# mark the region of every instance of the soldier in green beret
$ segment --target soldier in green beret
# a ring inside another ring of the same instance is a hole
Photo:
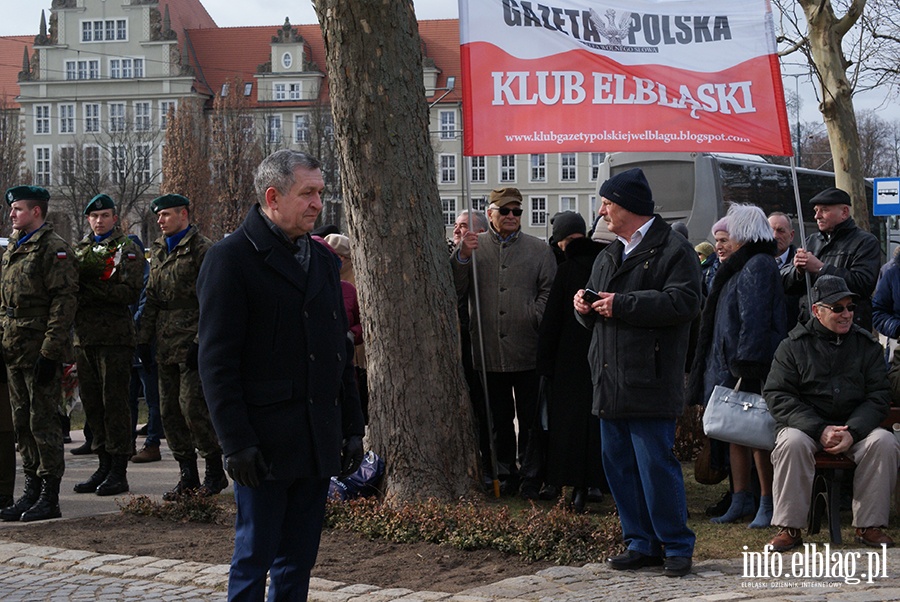
[[[62,392],[61,380],[64,349],[75,314],[78,274],[72,249],[45,220],[50,196],[45,189],[32,186],[18,186],[7,190],[5,198],[10,207],[10,217],[14,231],[2,260],[2,276],[0,280],[0,323],[3,357],[6,362],[14,424],[24,472],[24,493],[16,502],[0,511],[2,521],[33,521],[60,517],[59,488],[64,471],[63,436],[57,415]]]
[[[138,337],[138,353],[144,365],[152,365],[151,342],[155,341],[158,367],[161,417],[168,445],[179,465],[180,478],[176,486],[164,495],[164,499],[173,500],[191,490],[203,496],[215,495],[228,486],[222,460],[222,454],[203,394],[198,369],[198,348],[197,335],[199,316],[196,280],[205,255],[213,243],[200,234],[197,227],[190,223],[189,199],[177,194],[166,194],[152,201],[151,208],[156,214],[162,236],[152,244],[150,274],[146,290],[146,303]],[[198,472],[197,449],[206,462],[205,477],[201,485]]]
[[[92,448],[99,458],[99,467],[86,481],[76,484],[73,490],[78,493],[95,493],[102,496],[119,494],[129,490],[126,474],[128,461],[132,452],[131,414],[128,402],[131,370],[136,334],[129,305],[137,302],[143,287],[144,254],[119,227],[115,202],[107,194],[97,194],[83,209],[91,231],[76,246],[79,274],[78,307],[74,321],[76,362],[78,367],[79,385],[87,422],[93,434]]]

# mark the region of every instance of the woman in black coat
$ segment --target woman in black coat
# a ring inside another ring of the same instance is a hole
[[[539,334],[537,372],[551,382],[548,409],[548,446],[546,460],[546,482],[554,486],[574,486],[572,502],[576,510],[583,511],[589,488],[600,487],[607,488],[601,457],[599,421],[592,413],[593,386],[587,357],[592,333],[576,321],[572,307],[572,297],[588,282],[594,260],[606,245],[584,237],[582,228],[581,237],[560,240],[557,244],[564,250],[565,259],[559,266],[548,299]]]

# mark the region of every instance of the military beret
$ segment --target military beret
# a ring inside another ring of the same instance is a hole
[[[835,205],[840,204],[851,205],[851,198],[848,193],[835,187],[831,187],[819,193],[812,198],[809,203],[813,206],[820,205]]]
[[[16,201],[23,200],[50,201],[50,195],[48,191],[42,187],[26,185],[22,185],[8,188],[5,195],[7,204],[10,205]]]
[[[154,213],[158,213],[160,210],[183,206],[187,207],[190,203],[186,197],[178,194],[167,194],[154,199],[151,203],[151,208]]]
[[[112,198],[105,194],[102,193],[95,196],[86,206],[83,212],[84,215],[88,215],[93,211],[98,211],[107,209],[111,209],[115,210],[116,206]]]

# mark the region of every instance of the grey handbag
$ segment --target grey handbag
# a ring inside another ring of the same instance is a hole
[[[740,379],[733,390],[723,386],[715,386],[708,401],[703,417],[704,431],[708,437],[753,448],[771,450],[775,447],[775,421],[769,412],[764,398],[759,394],[740,391]]]

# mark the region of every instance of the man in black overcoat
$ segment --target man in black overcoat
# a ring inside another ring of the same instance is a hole
[[[228,600],[263,600],[267,571],[271,576],[269,600],[305,600],[319,543],[330,476],[354,471],[361,461],[364,426],[352,365],[353,349],[344,312],[337,260],[328,250],[308,237],[322,208],[320,196],[324,186],[319,161],[303,153],[281,149],[263,160],[254,179],[259,204],[252,207],[241,227],[209,250],[197,282],[200,303],[199,366],[210,414],[226,458],[226,468],[234,481],[237,507],[235,545],[228,585]]]

